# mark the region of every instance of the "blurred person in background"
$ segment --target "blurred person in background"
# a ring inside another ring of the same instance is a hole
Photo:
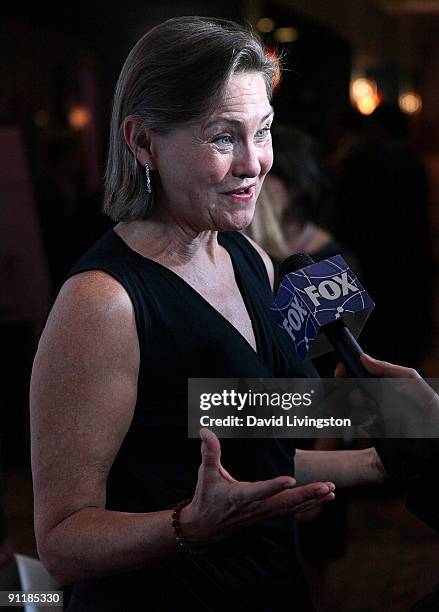
[[[331,187],[328,179],[323,171],[320,163],[316,144],[310,136],[295,126],[274,124],[272,132],[273,138],[274,159],[272,169],[264,182],[252,222],[244,231],[249,236],[262,246],[273,259],[276,269],[281,261],[294,253],[304,252],[310,254],[316,262],[339,254],[343,255],[355,270],[356,266],[351,253],[334,235],[328,228],[327,221],[331,216]]]
[[[335,202],[335,224],[337,236],[352,250],[360,265],[362,281],[376,304],[362,336],[365,349],[373,350],[387,360],[419,368],[431,348],[433,323],[433,291],[435,276],[429,226],[429,196],[427,176],[424,166],[409,144],[408,118],[396,106],[382,104],[370,116],[363,119],[360,135],[338,160]]]

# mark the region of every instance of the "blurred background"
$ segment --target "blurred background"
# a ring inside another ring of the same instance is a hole
[[[281,243],[308,248],[310,231],[320,228],[350,260],[377,305],[362,336],[362,344],[374,356],[418,368],[425,377],[439,378],[439,239],[439,0],[379,0],[187,1],[183,2],[126,0],[122,3],[70,2],[55,10],[47,3],[3,9],[0,25],[0,204],[0,346],[2,360],[0,394],[1,499],[0,506],[0,587],[15,580],[11,552],[37,556],[33,533],[28,414],[28,383],[36,344],[56,290],[71,265],[112,225],[100,212],[103,165],[105,158],[112,94],[121,66],[131,47],[144,32],[168,17],[196,14],[250,22],[270,48],[279,50],[287,64],[273,102],[278,124],[295,130],[292,142],[308,143],[294,153],[290,174],[279,166],[273,169],[289,188],[285,221],[293,219],[301,230],[299,244],[292,233]],[[384,491],[352,491],[341,496],[332,517],[306,517],[299,533],[302,559],[319,611],[403,611],[439,582],[439,536],[404,510],[404,490],[395,486]],[[269,253],[279,258],[279,248]]]

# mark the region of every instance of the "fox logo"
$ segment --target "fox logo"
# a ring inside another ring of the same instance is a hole
[[[327,300],[337,300],[341,295],[345,296],[351,293],[360,291],[357,287],[349,282],[347,276],[347,272],[343,272],[341,275],[332,277],[333,278],[324,280],[318,284],[318,287],[311,285],[303,289],[305,292],[316,307],[320,306],[320,302],[319,298],[323,298]]]
[[[301,328],[306,315],[308,314],[308,311],[301,306],[298,302],[297,296],[295,296],[289,306],[286,317],[282,323],[284,328],[293,340],[295,339],[294,331],[298,332]]]

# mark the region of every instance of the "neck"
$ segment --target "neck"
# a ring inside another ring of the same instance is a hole
[[[178,268],[189,264],[196,265],[202,262],[206,263],[215,264],[218,258],[220,246],[217,241],[218,232],[210,230],[199,232],[177,225],[171,226],[157,219],[150,219],[119,223],[114,230],[127,242],[129,246],[143,255],[171,268]]]

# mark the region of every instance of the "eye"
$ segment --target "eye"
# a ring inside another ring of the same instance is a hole
[[[261,139],[263,139],[267,137],[270,132],[270,128],[271,127],[267,126],[261,129],[256,132],[256,138]]]
[[[222,145],[228,145],[232,144],[232,140],[230,135],[228,134],[223,134],[214,138],[214,142],[219,144]]]

